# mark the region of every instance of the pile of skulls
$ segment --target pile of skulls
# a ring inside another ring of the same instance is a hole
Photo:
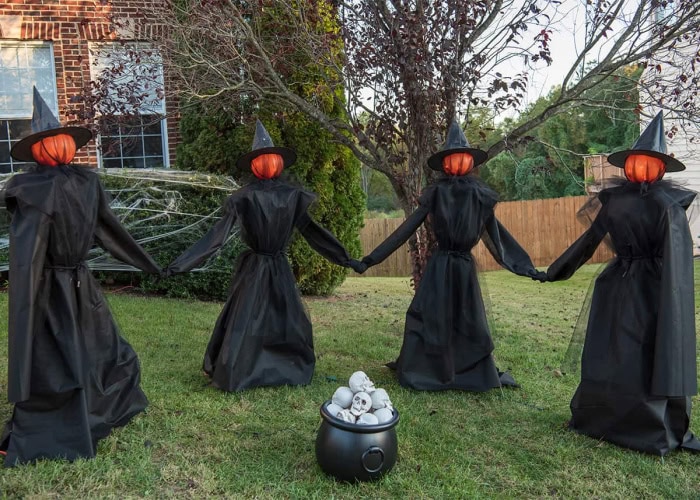
[[[350,376],[348,386],[343,386],[338,388],[333,395],[331,402],[327,407],[328,413],[345,422],[363,425],[373,425],[385,423],[393,419],[393,407],[386,390],[379,388],[375,388],[373,383],[363,371],[357,371]]]

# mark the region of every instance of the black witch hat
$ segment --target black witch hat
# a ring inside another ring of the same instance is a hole
[[[457,122],[453,121],[449,128],[447,138],[445,143],[440,151],[432,155],[428,160],[428,166],[434,170],[442,171],[442,160],[444,157],[454,153],[465,152],[471,154],[474,160],[474,168],[488,159],[488,155],[485,151],[471,147],[465,135]]]
[[[660,159],[665,162],[666,172],[676,172],[685,170],[685,166],[682,162],[667,154],[667,149],[665,137],[662,112],[659,112],[648,125],[634,144],[630,149],[614,153],[608,156],[607,160],[610,164],[624,169],[626,158],[631,155],[640,154],[646,155]]]
[[[278,154],[282,156],[284,163],[284,169],[294,163],[296,159],[296,152],[290,148],[282,147],[275,147],[273,142],[267,131],[261,122],[257,119],[255,133],[251,152],[245,154],[236,161],[239,168],[250,167],[250,164],[253,159],[263,154]]]
[[[92,137],[92,132],[88,129],[84,127],[61,127],[60,123],[35,87],[33,87],[33,113],[31,125],[32,134],[29,135],[16,143],[11,150],[11,156],[15,159],[21,161],[35,161],[30,147],[43,138],[60,134],[67,134],[73,137],[77,149],[85,145]]]

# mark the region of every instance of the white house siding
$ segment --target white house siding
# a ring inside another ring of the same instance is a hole
[[[686,165],[686,170],[679,172],[666,174],[666,177],[682,184],[688,188],[697,191],[699,194],[695,201],[693,206],[689,212],[691,232],[695,243],[695,253],[700,254],[700,157],[698,154],[698,145],[691,142],[689,138],[693,135],[700,136],[700,131],[697,126],[693,126],[690,130],[687,126],[684,132],[677,134],[673,139],[667,139],[668,152],[672,154]]]
[[[673,155],[685,164],[686,170],[680,172],[666,174],[665,178],[673,180],[682,184],[689,189],[697,191],[700,197],[700,117],[696,114],[684,117],[664,108],[664,123],[666,132],[671,131],[673,126],[677,126],[678,130],[672,138],[667,137],[667,143],[668,153]],[[687,46],[679,49],[681,53],[676,55],[672,63],[662,63],[662,72],[658,74],[655,68],[650,69],[643,77],[643,84],[640,89],[640,102],[643,106],[644,116],[641,126],[642,130],[660,109],[656,104],[661,98],[672,107],[671,100],[666,96],[650,95],[645,89],[654,89],[653,82],[654,78],[662,78],[667,81],[672,80],[683,72],[689,74],[693,71],[687,68],[697,51],[697,46]],[[700,254],[700,198],[696,199],[693,207],[688,211],[691,226],[691,230],[695,244],[695,253]]]

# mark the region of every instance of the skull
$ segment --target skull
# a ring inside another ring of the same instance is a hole
[[[375,389],[373,382],[369,378],[363,371],[357,371],[352,374],[349,380],[349,386],[353,393],[361,392],[372,393]]]
[[[332,403],[336,404],[342,408],[349,408],[352,402],[353,392],[350,388],[346,387],[339,387],[335,392],[332,397]]]
[[[372,401],[371,397],[368,393],[364,392],[359,392],[354,395],[352,401],[352,405],[350,409],[350,412],[357,417],[363,414],[368,412],[371,408]]]
[[[330,403],[326,408],[328,413],[333,416],[335,417],[344,409],[338,405],[334,403]]]
[[[366,413],[361,415],[358,419],[356,423],[360,425],[377,425],[379,422],[377,417],[371,413]]]
[[[338,418],[343,421],[350,423],[356,423],[356,419],[354,415],[351,412],[351,411],[347,409],[343,409],[337,414],[337,418]]]
[[[377,409],[385,408],[392,409],[393,406],[390,400],[387,392],[383,388],[379,388],[371,393],[372,404],[372,408],[376,410]]]
[[[377,419],[379,424],[385,423],[390,421],[394,418],[393,411],[388,408],[382,408],[374,411],[374,415]]]

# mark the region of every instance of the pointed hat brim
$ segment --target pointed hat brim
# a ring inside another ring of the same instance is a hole
[[[263,123],[258,118],[256,121],[255,132],[251,151],[241,156],[237,161],[237,166],[242,169],[246,168],[251,166],[251,162],[257,157],[264,154],[279,154],[283,159],[283,169],[293,164],[296,159],[296,152],[292,149],[284,147],[279,147],[275,146],[270,136]]]
[[[439,171],[443,171],[442,162],[443,158],[454,153],[467,153],[471,154],[474,160],[474,168],[482,164],[488,159],[488,155],[485,151],[475,148],[459,147],[461,148],[455,148],[442,150],[432,155],[427,161],[429,167],[434,170]]]
[[[283,160],[283,169],[293,164],[296,160],[297,156],[295,151],[289,148],[272,146],[264,148],[256,149],[241,156],[237,161],[237,166],[242,169],[251,167],[251,161],[257,157],[264,154],[278,154],[282,156]]]
[[[472,156],[474,162],[473,166],[477,167],[488,159],[488,154],[480,149],[471,147],[465,134],[458,122],[453,120],[448,128],[446,140],[441,150],[429,157],[427,161],[429,167],[434,170],[439,171],[443,171],[442,162],[443,158],[452,154],[461,153],[467,153]]]
[[[686,166],[682,162],[671,156],[657,151],[638,149],[630,149],[611,154],[607,158],[608,163],[620,168],[624,169],[627,158],[632,155],[645,155],[660,159],[665,162],[665,172],[677,172],[685,170]]]
[[[31,149],[34,144],[47,137],[62,134],[67,134],[73,137],[76,144],[76,150],[82,147],[89,142],[92,137],[92,132],[88,129],[84,127],[60,127],[31,134],[16,143],[11,150],[11,155],[15,160],[27,162],[31,162],[35,161]]]
[[[609,155],[607,159],[610,164],[620,168],[624,168],[627,158],[631,155],[644,155],[660,159],[665,162],[665,172],[676,172],[685,170],[685,165],[678,160],[667,154],[666,137],[664,131],[663,114],[660,110],[642,132],[631,148]]]

